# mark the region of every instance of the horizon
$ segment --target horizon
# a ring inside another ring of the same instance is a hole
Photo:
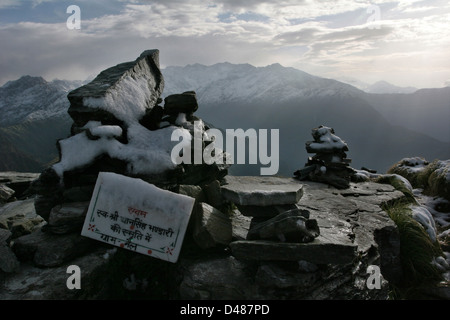
[[[450,83],[446,85],[439,87],[424,87],[420,88],[411,86],[402,86],[388,81],[383,79],[378,80],[372,83],[366,83],[358,79],[350,77],[336,78],[330,78],[324,77],[307,72],[294,67],[285,66],[280,63],[276,62],[265,66],[255,66],[249,63],[231,63],[227,61],[219,62],[208,65],[203,64],[199,63],[195,63],[184,65],[175,65],[167,66],[161,69],[162,72],[167,68],[184,68],[193,66],[198,65],[205,67],[213,67],[216,65],[225,64],[229,64],[237,66],[240,65],[249,65],[255,68],[266,68],[275,65],[279,65],[284,68],[290,68],[294,69],[298,71],[307,73],[312,76],[327,79],[335,80],[339,82],[347,84],[352,86],[363,91],[366,88],[362,88],[352,83],[354,81],[368,86],[373,86],[379,83],[385,83],[392,86],[400,88],[400,89],[413,88],[418,90],[423,89],[432,89],[450,87]],[[92,74],[83,79],[71,79],[57,78],[48,79],[41,75],[34,75],[26,74],[22,75],[15,79],[10,79],[0,84],[0,88],[4,86],[9,82],[17,81],[24,77],[28,76],[33,77],[39,77],[43,78],[46,82],[61,81],[81,81],[83,82],[92,81],[102,70],[97,74]]]
[[[341,81],[340,77],[352,78],[370,84],[384,80],[399,87],[438,88],[450,85],[450,30],[448,26],[450,19],[450,3],[442,0],[419,1],[391,0],[322,2],[285,0],[277,4],[267,1],[212,0],[207,2],[198,0],[186,2],[179,0],[102,0],[94,2],[85,0],[4,0],[0,5],[0,40],[4,44],[0,62],[0,85],[26,74],[51,79],[81,80],[121,62],[134,60],[145,49],[159,49],[161,69],[170,66],[185,66],[197,63],[208,66],[226,61],[235,64],[248,63],[258,68],[277,63],[317,76]]]

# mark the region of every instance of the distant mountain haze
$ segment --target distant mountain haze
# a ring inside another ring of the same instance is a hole
[[[280,129],[280,175],[290,176],[295,170],[304,166],[309,155],[305,149],[305,142],[312,140],[311,129],[323,125],[333,127],[337,135],[347,142],[349,147],[348,157],[352,159],[351,167],[359,168],[363,166],[384,172],[393,164],[404,157],[421,156],[429,160],[450,158],[450,130],[448,125],[450,117],[450,88],[416,90],[411,93],[392,93],[392,86],[385,86],[386,93],[369,93],[343,82],[314,76],[299,70],[275,64],[265,67],[257,67],[247,64],[220,63],[210,66],[196,64],[183,67],[168,67],[162,70],[166,82],[162,98],[172,94],[192,90],[196,91],[199,104],[197,115],[207,122],[220,129]],[[17,80],[10,81],[0,88],[0,170],[40,171],[57,158],[56,140],[69,136],[71,122],[67,112],[69,105],[67,93],[82,85],[83,81],[71,81],[55,80],[49,82],[40,77],[24,76]],[[233,165],[230,172],[234,174],[259,174],[260,165]]]

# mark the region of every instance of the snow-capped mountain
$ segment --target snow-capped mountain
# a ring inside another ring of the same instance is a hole
[[[0,87],[0,125],[3,126],[22,123],[28,121],[34,121],[63,116],[67,114],[69,103],[67,99],[67,93],[84,83],[81,81],[75,81],[55,80],[48,82],[41,77],[34,77],[26,75],[17,80],[7,82],[4,86]]]
[[[349,144],[353,167],[365,166],[382,171],[403,157],[420,156],[429,159],[445,159],[450,157],[450,136],[448,124],[450,108],[450,88],[424,89],[408,94],[370,94],[349,84],[331,79],[321,78],[293,68],[287,68],[277,64],[258,68],[248,64],[220,63],[210,66],[196,64],[183,67],[168,67],[162,70],[165,86],[162,97],[191,90],[196,91],[199,104],[198,116],[219,128],[275,128],[280,130],[280,174],[290,174],[303,165],[308,156],[305,152],[304,143],[311,139],[310,130],[320,125],[332,127]],[[0,157],[4,146],[8,146],[7,156],[0,163],[0,170],[16,170],[13,154],[22,156],[20,171],[28,163],[34,168],[28,160],[32,159],[45,168],[47,163],[57,157],[56,140],[66,137],[70,130],[71,121],[67,112],[69,105],[67,94],[72,90],[83,85],[83,81],[72,81],[54,80],[49,82],[40,77],[24,76],[17,80],[6,83],[0,90],[0,144]],[[252,174],[245,170],[234,174]]]
[[[412,93],[418,90],[417,88],[413,87],[402,87],[394,85],[385,81],[379,81],[364,89],[364,91],[368,93],[381,94],[392,94],[390,93],[407,94]]]
[[[165,80],[164,96],[191,90],[195,90],[200,103],[208,104],[227,101],[241,101],[252,102],[261,101],[268,102],[268,101],[281,103],[292,99],[331,96],[339,97],[356,96],[363,92],[352,86],[335,80],[318,77],[296,69],[275,64],[264,67],[257,67],[247,64],[220,63],[210,66],[196,64],[183,67],[168,67],[162,70]]]

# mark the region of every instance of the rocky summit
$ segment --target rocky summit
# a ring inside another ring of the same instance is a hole
[[[242,300],[265,299],[387,299],[391,290],[403,276],[400,231],[384,208],[405,199],[405,193],[388,183],[362,177],[349,179],[347,174],[351,169],[345,153],[348,147],[329,127],[321,127],[313,130],[314,141],[307,143],[307,150],[316,153],[305,169],[292,177],[270,176],[228,176],[228,165],[173,163],[170,153],[173,147],[171,136],[174,131],[187,142],[182,153],[194,153],[194,129],[204,133],[210,127],[194,114],[200,107],[193,91],[172,94],[162,100],[160,96],[164,87],[164,80],[159,69],[159,50],[149,50],[142,53],[136,60],[117,65],[102,72],[90,83],[69,93],[70,107],[68,111],[73,120],[71,136],[58,141],[59,160],[37,176],[11,172],[0,175],[0,299],[237,299]],[[140,179],[159,188],[195,199],[178,261],[174,263],[158,259],[85,237],[81,233],[98,177],[100,172],[112,172],[119,175]],[[81,288],[72,289],[67,278],[74,265],[82,271]],[[204,151],[210,142],[202,140],[201,147]],[[370,281],[375,269],[375,282]]]

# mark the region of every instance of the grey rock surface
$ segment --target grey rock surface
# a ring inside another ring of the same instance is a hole
[[[267,176],[226,176],[224,185],[221,188],[222,196],[227,200],[238,205],[243,205],[266,206],[279,205],[294,204],[298,202],[302,196],[302,185],[292,178],[287,178]]]
[[[56,206],[51,210],[47,227],[49,231],[55,234],[64,234],[77,231],[78,233],[80,232],[85,219],[86,214],[89,206],[89,202],[76,202],[72,203],[67,203],[60,205]]]
[[[320,231],[316,220],[312,219],[308,219],[309,215],[309,211],[305,210],[293,209],[280,214],[275,217],[255,225],[249,230],[247,238],[249,240],[254,240],[261,239],[284,242],[299,242],[301,243],[313,241],[320,233]]]
[[[193,235],[194,239],[199,246],[204,249],[210,248],[219,245],[228,245],[232,240],[232,228],[231,219],[223,213],[210,205],[202,202],[197,205],[194,215],[194,226]]]
[[[0,228],[10,230],[12,234],[12,238],[16,238],[20,236],[28,234],[32,232],[41,226],[45,223],[42,217],[37,214],[34,205],[34,199],[29,199],[25,200],[16,201],[4,204],[0,206]]]

